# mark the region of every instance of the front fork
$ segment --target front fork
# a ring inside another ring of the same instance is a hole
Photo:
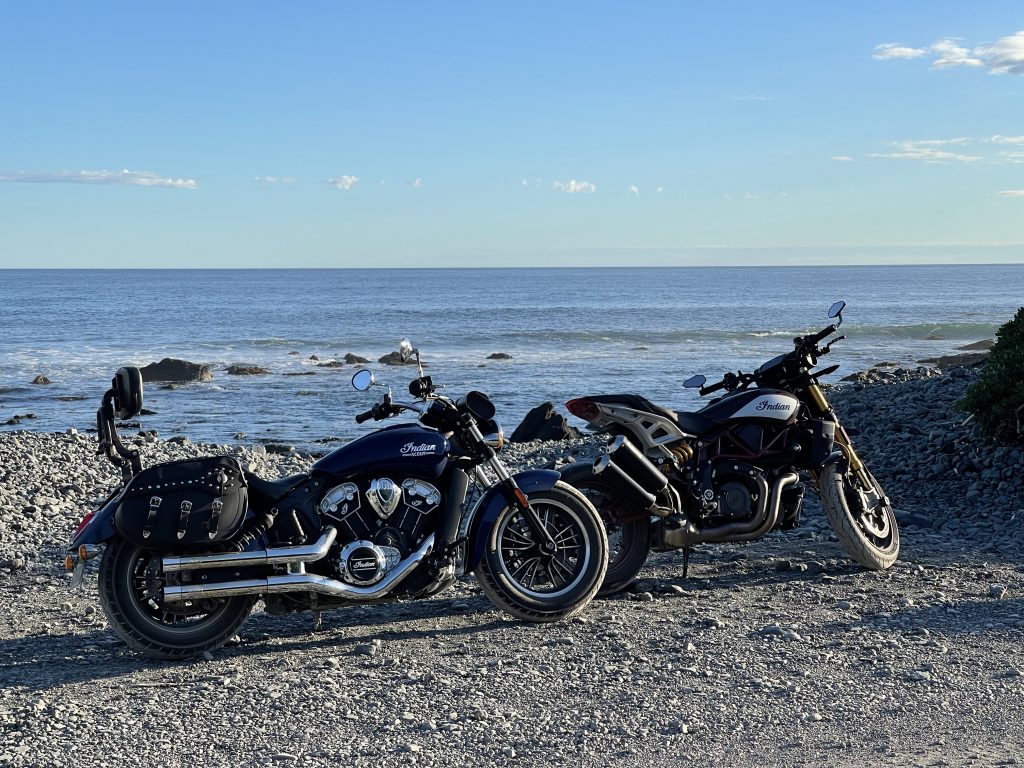
[[[859,458],[854,449],[850,437],[840,422],[835,412],[829,404],[817,383],[812,383],[807,386],[806,390],[812,403],[818,411],[815,415],[819,417],[828,417],[836,424],[835,443],[843,454],[851,471],[855,474],[862,484],[862,488],[872,493],[874,487],[863,463]]]

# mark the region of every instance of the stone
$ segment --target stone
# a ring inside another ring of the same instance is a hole
[[[141,373],[144,381],[179,383],[198,382],[209,382],[213,380],[209,366],[172,358],[165,358],[158,362],[152,363],[142,368]]]
[[[52,381],[44,375],[40,374],[40,375],[35,376],[31,383],[35,385],[47,385],[52,384]]]
[[[351,365],[357,365],[366,364],[370,361],[363,357],[356,355],[352,353],[347,353],[343,358],[345,363]]]
[[[230,365],[226,370],[229,375],[266,375],[272,373],[267,369],[253,365],[248,365],[236,364],[234,365]]]
[[[551,441],[578,438],[581,434],[576,428],[569,426],[566,418],[557,412],[553,403],[547,402],[532,409],[515,429],[510,438],[510,442],[529,442],[534,440]]]
[[[1007,594],[1007,589],[1005,585],[999,584],[991,584],[989,591],[990,597],[997,599],[1001,599]]]
[[[415,360],[411,357],[407,358],[403,358],[402,353],[395,351],[387,354],[379,358],[378,362],[386,365],[399,366],[415,364]]]
[[[502,352],[496,352],[487,356],[487,360],[508,360],[512,359],[512,356],[506,353]]]

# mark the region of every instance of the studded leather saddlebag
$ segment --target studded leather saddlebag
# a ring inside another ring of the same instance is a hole
[[[236,459],[224,456],[170,462],[151,467],[134,476],[127,487],[114,517],[115,528],[126,539],[136,544],[156,549],[194,549],[209,547],[211,543],[228,539],[238,532],[244,519],[247,502],[247,486],[241,467]]]

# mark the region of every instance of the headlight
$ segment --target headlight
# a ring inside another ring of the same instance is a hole
[[[481,430],[485,444],[497,450],[501,449],[504,443],[503,431],[499,423],[492,419],[481,425]]]

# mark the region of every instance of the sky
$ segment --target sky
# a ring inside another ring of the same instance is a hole
[[[1024,262],[1024,3],[1013,2],[729,2],[527,2],[343,2],[7,3],[0,47],[0,267],[451,267]]]

